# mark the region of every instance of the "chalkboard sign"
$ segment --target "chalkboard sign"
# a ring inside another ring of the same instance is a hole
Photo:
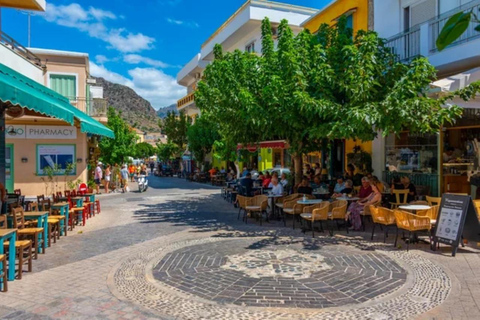
[[[443,194],[434,235],[434,244],[433,248],[435,249],[437,243],[442,243],[453,247],[452,256],[455,256],[459,244],[461,244],[464,238],[473,241],[479,241],[480,237],[480,223],[472,201],[470,196],[466,196],[450,194]]]

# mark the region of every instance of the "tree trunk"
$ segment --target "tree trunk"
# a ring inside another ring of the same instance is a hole
[[[294,184],[292,185],[295,185],[301,182],[303,174],[303,158],[301,154],[295,154],[294,157],[294,169],[295,167]]]

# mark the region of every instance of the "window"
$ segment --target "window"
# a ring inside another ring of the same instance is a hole
[[[349,28],[353,29],[353,14],[351,14],[347,16],[346,19],[347,21],[346,26]]]
[[[76,88],[77,88],[76,80],[76,76],[74,75],[52,74],[50,74],[50,88],[60,94],[70,99],[71,100],[75,100],[77,96]]]
[[[56,167],[60,170],[56,174],[64,174],[66,168],[68,164],[73,164],[75,157],[75,145],[37,145],[37,174],[41,175],[45,175],[47,173],[43,170],[47,167],[51,167],[52,168]]]
[[[245,47],[245,51],[249,53],[255,53],[255,42],[253,42],[251,43]]]

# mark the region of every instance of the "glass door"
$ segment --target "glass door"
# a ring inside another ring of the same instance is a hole
[[[13,150],[13,144],[8,144],[6,145],[5,160],[5,174],[6,186],[5,186],[9,193],[13,193],[14,189],[14,179]]]

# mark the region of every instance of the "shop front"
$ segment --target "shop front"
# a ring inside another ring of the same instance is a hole
[[[283,140],[276,141],[267,141],[261,142],[255,145],[246,145],[238,144],[237,149],[239,156],[239,166],[241,169],[245,166],[250,169],[254,169],[261,171],[269,170],[275,168],[288,168],[291,164],[291,158],[288,152],[288,144]]]

